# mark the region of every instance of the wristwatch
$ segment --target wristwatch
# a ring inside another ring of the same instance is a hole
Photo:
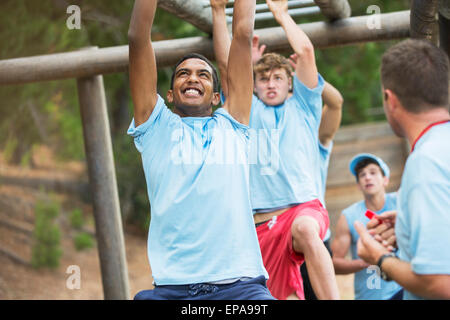
[[[383,271],[381,266],[383,262],[386,258],[392,257],[393,258],[397,258],[397,257],[394,252],[390,252],[390,253],[385,254],[380,257],[377,263],[378,268],[379,266],[380,274],[381,278],[385,281],[391,281],[392,279]]]

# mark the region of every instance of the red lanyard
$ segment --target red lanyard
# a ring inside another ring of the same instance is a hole
[[[412,147],[411,152],[413,152],[415,147],[417,143],[424,134],[429,131],[432,127],[445,123],[450,122],[450,120],[445,120],[437,122],[431,124],[424,129],[416,139]]]

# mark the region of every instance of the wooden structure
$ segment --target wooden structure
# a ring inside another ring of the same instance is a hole
[[[93,202],[104,292],[105,299],[130,299],[119,202],[109,127],[102,75],[107,73],[126,72],[128,65],[128,46],[85,50],[36,57],[22,58],[0,61],[0,85],[13,85],[72,78],[77,80],[80,106],[83,122],[84,137]],[[411,16],[409,11],[380,14],[383,27],[379,29],[367,28],[367,19],[371,16],[350,17],[350,7],[347,0],[319,0],[309,1],[289,0],[290,13],[297,16],[321,12],[327,21],[310,23],[301,25],[317,49],[335,46],[350,45],[363,42],[402,39],[410,36],[410,22],[413,35],[429,38],[428,23],[436,9],[437,1],[421,0],[413,1]],[[194,51],[213,58],[213,48],[211,39],[206,37],[197,37],[174,40],[153,42],[159,67],[170,66],[185,54]],[[203,31],[210,34],[212,29],[212,14],[207,0],[159,0],[159,6],[164,9],[191,23]],[[255,30],[261,42],[267,45],[269,50],[281,52],[289,50],[289,44],[283,31],[280,27]],[[258,9],[257,20],[265,20],[267,15],[267,6],[258,0]],[[332,160],[330,170],[330,188],[339,184],[334,165]],[[344,139],[342,146],[336,145],[335,155],[346,150],[346,142],[353,145],[348,150],[355,151],[352,141]],[[333,202],[333,192],[331,188],[326,198]],[[343,137],[346,131],[341,131],[338,136]],[[233,0],[228,12],[232,13]]]

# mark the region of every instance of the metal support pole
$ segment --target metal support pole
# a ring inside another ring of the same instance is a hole
[[[103,76],[94,76],[86,78],[77,79],[79,100],[83,126],[84,139],[95,218],[96,234],[104,294],[105,300],[130,300],[130,293],[128,279],[128,274],[125,253],[125,248],[120,209],[109,124],[103,80]]]

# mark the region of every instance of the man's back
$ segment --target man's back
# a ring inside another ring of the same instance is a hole
[[[418,140],[413,151],[409,157],[405,166],[399,197],[398,213],[395,228],[399,250],[399,258],[411,263],[413,271],[418,274],[450,274],[450,252],[448,248],[450,244],[450,155],[450,121],[431,128]],[[405,292],[405,299],[418,299],[419,297],[414,295],[409,292]]]

